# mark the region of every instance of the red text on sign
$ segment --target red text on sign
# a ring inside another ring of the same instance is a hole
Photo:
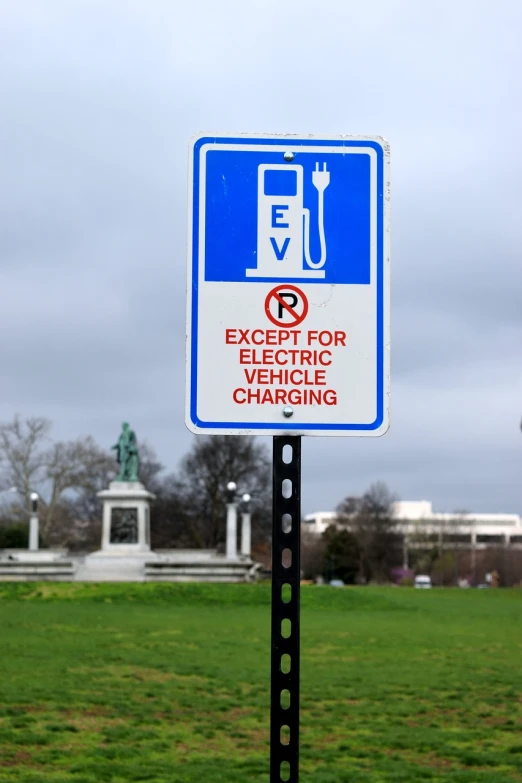
[[[330,389],[325,390],[303,389],[292,389],[288,390],[279,388],[274,390],[268,388],[263,390],[259,389],[250,389],[236,388],[233,393],[233,398],[236,403],[241,404],[284,404],[301,405],[299,404],[311,405],[316,404],[337,405],[337,395],[335,391]]]
[[[346,333],[343,331],[320,331],[310,330],[307,334],[307,344],[310,346],[317,342],[323,346],[332,346],[336,347],[341,346],[346,347]]]
[[[334,406],[338,404],[338,396],[335,389],[327,388],[330,369],[334,359],[347,344],[347,332],[340,330],[303,330],[281,327],[277,329],[225,328],[225,344],[231,346],[238,346],[236,356],[244,375],[244,387],[235,388],[232,393],[233,401],[239,405],[275,405]]]
[[[239,349],[239,363],[249,365],[300,365],[317,366],[315,365],[328,366],[331,364],[332,351],[324,350],[324,351],[300,349],[281,349],[275,351],[271,349]]]
[[[246,369],[244,371],[247,382],[250,386],[255,383],[262,385],[308,385],[312,386],[321,385],[326,385],[326,370],[302,370],[298,368],[293,370],[275,370],[255,369],[250,371]]]
[[[252,330],[248,329],[232,329],[230,328],[225,330],[225,343],[235,345],[247,344],[248,345],[281,345],[287,342],[295,346],[298,344],[298,340],[301,330],[290,330],[282,329],[278,330],[272,329],[256,329]]]

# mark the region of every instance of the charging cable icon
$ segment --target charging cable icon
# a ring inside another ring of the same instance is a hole
[[[303,166],[297,165],[261,164],[258,168],[257,265],[256,269],[246,268],[246,277],[313,278],[324,278],[327,253],[324,223],[324,193],[330,182],[330,174],[324,162],[322,170],[316,162],[312,177],[312,183],[317,191],[318,205],[318,226],[320,249],[320,258],[315,261],[311,258],[310,243],[310,210],[304,207]]]

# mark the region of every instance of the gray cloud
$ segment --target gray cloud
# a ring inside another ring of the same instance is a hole
[[[306,439],[304,450],[304,510],[333,507],[345,494],[362,491],[373,479],[383,478],[404,498],[430,498],[442,509],[520,510],[521,325],[520,206],[520,3],[501,0],[492,6],[481,0],[355,4],[332,0],[322,3],[270,0],[261,7],[234,1],[175,4],[166,1],[29,2],[0,8],[0,98],[3,108],[0,142],[4,162],[0,187],[0,255],[2,272],[0,420],[16,412],[49,415],[60,438],[89,432],[108,445],[125,416],[172,469],[193,440],[183,426],[186,221],[186,167],[188,139],[197,131],[259,131],[321,133],[381,133],[392,145],[392,428],[380,439]]]

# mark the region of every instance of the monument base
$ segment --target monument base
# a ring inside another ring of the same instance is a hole
[[[144,582],[157,581],[180,582],[244,582],[255,581],[258,577],[262,566],[248,558],[238,558],[230,559],[209,550],[173,550],[159,554],[154,552],[129,554],[125,551],[118,554],[101,550],[85,557],[76,567],[75,581],[114,582]]]
[[[93,553],[97,556],[133,556],[150,553],[150,502],[155,496],[146,490],[140,482],[113,481],[109,485],[109,489],[97,493],[103,502],[102,546],[99,552]]]
[[[230,558],[215,553],[211,556],[201,556],[197,551],[187,551],[179,550],[168,555],[159,557],[152,561],[148,560],[145,564],[145,581],[186,582],[237,583],[257,581],[261,565],[246,557]]]
[[[0,581],[72,581],[75,577],[75,565],[73,559],[66,557],[66,550],[43,550],[33,551],[27,550],[7,549],[0,552]]]
[[[122,548],[120,552],[116,546],[112,551],[102,550],[89,554],[78,564],[75,577],[75,581],[110,582],[140,582],[145,581],[145,571],[146,563],[156,558],[155,553],[150,551],[136,551],[132,553]]]

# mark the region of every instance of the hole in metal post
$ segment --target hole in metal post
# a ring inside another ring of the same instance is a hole
[[[291,514],[285,513],[282,517],[282,529],[283,533],[287,533],[291,532],[292,526],[292,518]]]
[[[289,548],[285,548],[282,552],[281,559],[282,566],[285,568],[290,568],[292,564],[292,552]]]
[[[281,622],[281,634],[283,638],[289,638],[291,634],[291,620],[287,618],[284,618]]]
[[[289,745],[290,743],[290,727],[287,725],[282,725],[280,729],[280,741],[282,745]]]
[[[291,600],[292,592],[292,588],[290,584],[286,583],[282,585],[281,590],[281,599],[283,603],[289,603]]]
[[[282,689],[280,696],[280,700],[281,708],[285,710],[289,708],[290,706],[290,698],[291,700],[290,692],[288,689],[284,689],[283,691]]]
[[[289,654],[283,654],[281,657],[281,672],[285,674],[289,673],[291,669],[291,658]]]
[[[282,496],[286,499],[292,497],[292,481],[289,479],[284,479],[282,483]]]
[[[293,447],[288,444],[283,447],[282,454],[282,459],[285,464],[289,464],[292,462],[293,454]]]
[[[290,778],[290,763],[287,761],[283,761],[282,763],[281,761],[280,771],[281,781],[287,782]]]

